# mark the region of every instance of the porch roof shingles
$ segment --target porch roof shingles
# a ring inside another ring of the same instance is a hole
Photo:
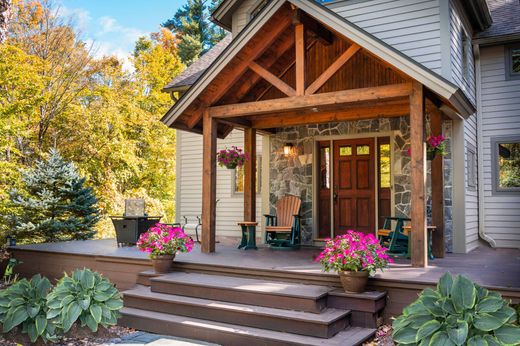
[[[177,76],[163,88],[163,91],[175,91],[185,89],[193,85],[209,66],[225,49],[230,43],[232,39],[232,36],[229,32],[222,40],[204,54],[197,60],[187,67],[181,74]]]
[[[242,50],[253,37],[262,30],[272,17],[287,3],[297,7],[327,27],[333,27],[336,32],[359,45],[365,50],[378,57],[406,75],[418,81],[433,92],[445,100],[449,104],[456,109],[458,113],[465,117],[474,113],[475,107],[457,86],[415,61],[409,57],[336,14],[322,5],[313,2],[298,0],[288,0],[284,2],[273,2],[266,6],[258,16],[236,37],[228,43],[226,50],[223,43],[221,47],[223,51],[208,67],[205,71],[198,71],[198,77],[194,83],[174,106],[165,114],[162,121],[169,126],[174,127],[178,117],[189,109],[205,91],[235,57],[239,55]],[[212,102],[207,105],[211,106]]]

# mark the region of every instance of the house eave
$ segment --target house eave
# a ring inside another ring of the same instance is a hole
[[[239,0],[224,0],[214,11],[210,16],[210,19],[216,24],[229,31],[233,30],[232,29],[232,13],[235,8],[239,4]]]
[[[466,0],[461,2],[463,6],[467,13],[472,25],[476,31],[483,31],[490,27],[492,23],[492,19],[490,11],[488,6],[486,0]]]

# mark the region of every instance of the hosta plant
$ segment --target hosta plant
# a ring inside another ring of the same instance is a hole
[[[119,315],[119,311],[122,307],[123,303],[119,292],[110,281],[102,277],[99,273],[86,269],[74,271],[71,276],[66,275],[58,281],[57,285],[47,298],[47,305],[48,309],[47,318],[55,322],[60,328],[63,333],[67,333],[77,320],[80,322],[81,327],[87,327],[95,333],[98,329],[99,325],[106,327],[116,324]]]
[[[0,321],[2,324],[4,333],[11,331],[17,326],[22,333],[27,333],[32,343],[40,337],[45,341],[49,340],[53,341],[57,340],[55,325],[47,320],[47,313],[46,298],[51,286],[48,279],[37,274],[30,279],[32,280],[23,279],[4,290],[0,291]]]
[[[403,314],[393,321],[393,340],[400,345],[425,345],[434,346],[467,345],[471,346],[520,345],[520,328],[516,324],[516,312],[498,293],[490,291],[471,282],[468,278],[458,275],[454,279],[450,273],[446,273],[439,281],[435,290],[428,288],[424,290],[416,301],[403,310]]]

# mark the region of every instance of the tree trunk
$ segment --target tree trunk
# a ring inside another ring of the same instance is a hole
[[[0,44],[4,42],[5,41],[7,37],[8,27],[8,22],[10,15],[11,0],[0,0]]]

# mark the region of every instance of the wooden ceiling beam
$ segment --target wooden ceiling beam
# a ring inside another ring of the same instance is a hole
[[[347,90],[317,94],[291,97],[261,101],[243,103],[211,107],[209,109],[209,113],[212,117],[223,118],[236,117],[252,115],[259,115],[269,113],[284,112],[308,108],[314,108],[322,106],[330,106],[361,102],[388,100],[403,97],[409,96],[411,92],[411,83],[397,84],[373,87]]]
[[[255,60],[264,53],[266,49],[270,47],[280,34],[284,32],[292,23],[291,11],[285,11],[279,16],[271,18],[271,22],[276,22],[276,26],[271,23],[271,25],[267,24],[262,32],[261,36],[255,36],[242,51],[243,53],[240,59],[235,58],[220,75],[220,79],[213,82],[211,89],[201,101],[202,103],[210,105],[222,98],[228,90],[229,86],[237,82],[242,75],[247,69],[250,62]],[[198,124],[202,119],[203,110],[198,110],[193,115],[194,119],[190,122],[190,126]]]
[[[281,73],[278,73],[278,77],[281,78],[295,65],[295,60],[292,60],[282,68],[280,69]],[[307,41],[306,52],[308,52],[318,41],[315,39],[310,39],[308,43]],[[268,93],[272,86],[270,85],[260,93],[258,97],[254,98],[257,100],[261,100],[262,99],[264,95]]]
[[[296,10],[294,14],[293,21],[294,24],[300,23],[304,25],[305,29],[311,33],[315,37],[324,45],[329,45],[333,43],[334,38],[334,34],[320,23],[308,15],[304,12],[300,10]]]
[[[287,35],[287,39],[283,40],[280,44],[276,46],[276,50],[272,51],[271,54],[265,55],[260,58],[262,65],[266,67],[267,69],[271,67],[285,54],[294,46],[294,35]],[[229,97],[226,97],[226,100],[231,100],[227,103],[234,103],[238,102],[244,98],[253,88],[258,82],[262,78],[257,74],[252,74],[250,78],[239,86]]]
[[[333,62],[313,83],[306,89],[305,94],[310,95],[315,93],[347,62],[362,48],[358,44],[353,43],[350,47]]]
[[[370,106],[354,107],[341,110],[302,114],[301,112],[291,112],[287,114],[260,116],[252,120],[252,127],[258,129],[265,129],[304,125],[309,124],[315,124],[344,121],[370,119],[384,117],[394,117],[408,115],[410,107],[408,103],[400,103],[396,104],[379,105]]]
[[[261,77],[263,78],[275,87],[288,96],[296,96],[296,91],[290,86],[269,71],[264,68],[255,62],[251,61],[248,67]]]

